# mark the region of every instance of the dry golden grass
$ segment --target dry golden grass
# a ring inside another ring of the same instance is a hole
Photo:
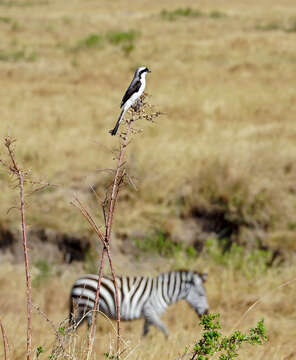
[[[293,359],[295,355],[295,295],[296,271],[292,268],[272,269],[263,275],[258,275],[254,278],[248,278],[230,268],[221,267],[201,261],[197,268],[207,268],[209,272],[207,287],[211,310],[221,314],[221,322],[226,335],[235,329],[246,330],[256,324],[258,320],[264,317],[269,340],[263,347],[245,347],[242,351],[241,359]],[[185,348],[199,338],[200,334],[199,320],[193,311],[186,303],[181,302],[170,307],[164,317],[164,321],[168,325],[170,332],[170,337],[167,342],[162,333],[154,328],[146,339],[141,338],[143,320],[122,323],[122,334],[127,346],[124,358],[131,352],[129,359],[151,359],[162,358],[175,359]],[[6,264],[1,266],[1,289],[5,296],[1,296],[0,304],[2,316],[13,351],[13,359],[18,360],[24,358],[26,324],[25,319],[25,305],[24,296],[25,292],[22,266],[15,266]],[[75,278],[81,274],[81,269],[76,267],[60,269],[62,275],[50,278],[39,287],[33,291],[34,304],[38,304],[58,328],[60,322],[68,317],[68,298],[71,285]],[[104,352],[108,351],[111,342],[114,350],[116,333],[114,329],[116,325],[103,317],[99,317],[97,329],[97,338],[95,346],[95,351],[97,358],[102,358]],[[35,348],[41,345],[47,352],[43,355],[49,354],[55,335],[48,323],[34,310],[33,323],[33,344]],[[117,266],[122,273],[148,273],[147,265],[131,262]],[[86,329],[85,324],[78,332],[76,351],[85,351]],[[160,260],[157,266],[166,271],[171,265]],[[244,312],[260,298],[260,302],[243,318]],[[280,284],[293,279],[295,280],[287,286],[277,289]],[[116,258],[118,264],[121,258]]]
[[[95,170],[113,167],[111,151],[119,142],[108,134],[118,116],[120,100],[136,66],[144,64],[153,69],[146,88],[156,109],[166,113],[156,125],[143,123],[136,125],[145,130],[130,146],[129,161],[131,175],[135,176],[139,192],[127,191],[118,208],[115,225],[118,232],[129,233],[138,229],[171,228],[179,216],[178,200],[185,197],[185,208],[197,204],[207,207],[211,202],[210,192],[227,199],[240,199],[244,212],[262,192],[264,204],[259,212],[250,215],[255,222],[267,222],[269,227],[264,239],[269,245],[295,251],[294,231],[295,227],[295,116],[296,106],[295,83],[295,32],[288,32],[295,20],[294,3],[288,0],[238,1],[214,0],[210,1],[144,1],[132,3],[125,1],[48,1],[2,0],[0,4],[0,106],[1,112],[0,139],[9,134],[17,138],[17,155],[26,168],[31,169],[35,178],[52,182],[59,186],[30,198],[28,216],[29,224],[88,234],[88,227],[83,218],[68,204],[75,192],[90,203],[89,182],[102,192],[107,178]],[[210,274],[207,289],[212,310],[220,312],[225,329],[229,331],[247,308],[259,297],[285,281],[296,276],[293,264],[279,270],[274,269],[253,279],[246,278],[239,272],[200,260],[192,267],[207,268]],[[264,316],[271,341],[263,348],[246,350],[242,359],[295,359],[295,284],[267,296],[238,326],[245,329]],[[174,358],[199,335],[198,323],[184,304],[178,304],[165,316],[171,331],[169,343],[156,330],[144,341],[139,336],[143,322],[123,324],[123,334],[135,350],[128,359]],[[1,264],[0,289],[0,313],[14,349],[14,359],[23,359],[25,346],[25,324],[24,277],[22,267]],[[61,277],[55,277],[34,292],[34,302],[40,305],[54,322],[59,322],[67,316],[68,293],[72,280],[83,271],[79,268],[65,268]],[[74,49],[90,34],[106,35],[109,31],[138,31],[134,49],[129,56],[118,46],[105,41],[102,47]],[[116,253],[117,272],[154,274],[174,266],[170,261],[147,259],[147,264],[131,266],[131,259]],[[7,176],[0,169],[1,224],[17,226],[19,220],[16,212],[7,213],[7,209],[14,205],[16,195],[7,184]],[[181,17],[169,22],[160,16],[161,11],[196,6],[206,15],[216,10],[225,13],[224,17]],[[54,338],[44,320],[34,315],[34,345],[42,345],[47,349]],[[98,329],[97,354],[99,359],[109,343],[110,325],[105,321]]]
[[[30,222],[71,231],[86,231],[86,226],[83,219],[67,204],[74,190],[88,196],[88,182],[95,182],[99,189],[104,183],[102,176],[92,175],[96,169],[110,168],[113,164],[110,152],[118,142],[107,134],[117,117],[122,94],[138,64],[148,64],[153,71],[148,80],[147,92],[154,95],[151,100],[158,109],[167,113],[156,126],[141,124],[146,133],[138,137],[130,151],[131,173],[137,177],[140,191],[133,199],[133,206],[128,220],[124,215],[125,206],[132,207],[124,202],[118,217],[118,228],[128,230],[133,223],[149,226],[160,215],[164,215],[160,221],[166,220],[168,202],[173,202],[185,191],[189,179],[200,179],[200,172],[205,179],[217,161],[230,169],[229,178],[242,178],[253,195],[263,189],[277,199],[276,206],[282,208],[275,214],[276,220],[284,213],[284,219],[289,218],[289,210],[294,207],[291,197],[296,174],[293,170],[295,121],[294,35],[281,30],[273,31],[260,31],[255,27],[275,22],[281,25],[292,21],[290,4],[270,6],[270,2],[248,2],[247,6],[242,2],[201,2],[198,8],[206,14],[216,9],[228,16],[217,19],[206,16],[198,18],[180,18],[175,21],[163,20],[160,15],[162,9],[173,10],[179,7],[196,7],[195,2],[142,2],[129,9],[127,1],[114,4],[76,1],[66,4],[56,1],[42,2],[30,2],[28,6],[16,6],[21,1],[13,1],[11,7],[0,4],[9,22],[0,21],[1,31],[1,51],[7,55],[23,49],[27,55],[36,54],[35,61],[2,61],[0,67],[2,83],[0,98],[1,114],[0,135],[10,134],[18,139],[19,153],[26,167],[31,168],[35,176],[59,185],[50,194],[46,193],[31,201]],[[135,50],[127,57],[120,47],[105,43],[102,49],[82,48],[79,52],[71,50],[90,34],[104,34],[113,30],[120,31],[136,30],[140,33],[135,42]],[[5,190],[1,194],[1,203],[11,205],[11,192]],[[0,218],[15,223],[17,219],[5,215],[5,208]]]

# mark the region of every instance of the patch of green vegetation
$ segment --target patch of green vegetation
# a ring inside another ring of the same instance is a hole
[[[290,19],[289,24],[288,26],[283,25],[276,22],[272,22],[265,24],[258,24],[256,27],[257,30],[266,31],[274,31],[278,30],[283,31],[288,33],[295,32],[296,32],[296,19],[294,18],[292,19]]]
[[[98,256],[93,249],[90,249],[87,253],[83,265],[84,271],[87,273],[97,273],[98,271]]]
[[[125,55],[127,56],[133,51],[135,47],[134,42],[139,35],[139,33],[133,30],[129,30],[131,31],[112,31],[107,33],[106,36],[107,41],[113,45],[121,45],[121,48]]]
[[[32,286],[36,288],[40,287],[41,285],[42,284],[48,280],[52,275],[52,272],[51,267],[47,261],[46,259],[40,259],[34,263],[35,268],[37,268],[38,272],[38,273],[35,277],[32,282]]]
[[[1,51],[0,49],[0,61],[13,62],[23,61],[28,62],[32,62],[36,60],[37,56],[38,55],[34,52],[28,53],[27,54],[25,50],[19,50]]]
[[[83,49],[101,49],[105,41],[109,42],[112,45],[116,46],[120,46],[125,55],[129,55],[133,51],[135,47],[134,42],[139,35],[139,33],[133,30],[128,31],[113,31],[107,32],[104,36],[97,34],[91,34],[79,41],[76,46],[72,47],[71,51],[79,51]]]
[[[197,252],[196,249],[192,246],[188,246],[187,248],[186,246],[185,252],[187,257],[190,258],[195,258],[197,256]]]
[[[28,7],[33,6],[48,5],[50,1],[46,0],[26,1],[16,1],[11,0],[11,1],[4,0],[0,0],[0,6],[11,7]]]
[[[185,254],[187,258],[195,258],[197,255],[196,251],[193,246],[184,247],[181,243],[177,243],[171,240],[167,234],[161,231],[154,232],[154,234],[143,239],[133,239],[134,243],[141,252],[148,253],[155,253],[165,257],[177,257],[178,255]]]
[[[178,18],[186,17],[193,18],[197,18],[205,16],[214,19],[219,19],[224,18],[228,15],[227,14],[218,10],[212,10],[212,11],[208,13],[204,13],[201,11],[197,9],[193,9],[189,7],[185,8],[179,8],[175,10],[170,11],[165,9],[161,11],[160,16],[164,19],[169,21],[173,21],[177,19]]]
[[[97,34],[91,34],[85,37],[86,38],[81,39],[73,49],[74,51],[78,51],[82,49],[97,49],[102,47],[103,43],[103,38],[101,35]]]
[[[39,356],[45,351],[42,346],[38,346],[36,350],[36,358],[39,359]]]
[[[223,239],[219,240],[215,238],[209,238],[205,243],[205,249],[210,257],[217,263],[234,269],[242,271],[246,276],[251,277],[259,273],[262,273],[267,270],[269,261],[270,261],[272,255],[270,251],[267,250],[257,249],[246,250],[243,246],[233,243],[228,251],[223,251],[224,246],[223,242],[229,242],[228,238],[224,240]]]
[[[160,255],[165,257],[174,256],[180,252],[181,252],[182,248],[181,244],[178,244],[172,241],[164,232],[159,231],[154,234],[143,239],[134,239],[135,245],[143,252],[149,252],[156,253]]]
[[[65,328],[66,327],[62,326],[61,327],[60,326],[58,330],[59,334],[61,334],[63,336],[65,336]]]
[[[11,23],[12,21],[12,19],[8,17],[2,16],[0,16],[0,22],[7,23]]]
[[[243,344],[256,345],[262,345],[267,341],[266,330],[264,324],[264,319],[260,320],[255,328],[251,328],[247,333],[243,333],[239,330],[234,331],[233,333],[227,336],[222,334],[221,326],[219,320],[220,314],[209,314],[202,317],[200,324],[202,327],[202,338],[194,345],[191,360],[209,360],[213,359],[226,360],[232,360],[238,357],[240,348]],[[187,349],[185,351],[186,354]]]
[[[113,31],[107,32],[106,37],[107,40],[112,44],[116,45],[124,43],[132,43],[136,38],[139,34],[135,31],[133,30],[129,30],[131,31]]]
[[[288,230],[295,231],[296,229],[296,222],[290,222],[287,224]]]
[[[256,25],[256,29],[262,31],[270,31],[281,30],[281,26],[277,23],[273,22],[265,24],[260,24]]]
[[[180,17],[200,17],[204,15],[201,11],[197,9],[195,10],[189,7],[187,8],[179,8],[175,10],[171,11],[165,10],[165,9],[161,11],[161,17],[166,20],[173,21]]]
[[[227,14],[222,12],[218,10],[213,10],[207,15],[211,18],[215,19],[219,19],[227,17]]]
[[[107,352],[104,353],[104,358],[110,360],[119,360],[119,356],[117,355],[115,355],[111,353]]]
[[[130,55],[131,52],[135,49],[135,45],[132,43],[128,44],[126,44],[122,46],[122,50],[126,56]]]

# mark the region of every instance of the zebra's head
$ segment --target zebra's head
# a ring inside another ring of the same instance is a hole
[[[204,314],[208,314],[209,306],[207,300],[206,292],[204,287],[204,283],[206,280],[207,276],[206,272],[202,274],[193,272],[189,275],[191,275],[189,282],[188,281],[189,287],[188,292],[185,298],[185,299],[197,313],[200,317]]]

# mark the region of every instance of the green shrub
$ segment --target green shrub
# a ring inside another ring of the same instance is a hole
[[[255,328],[251,328],[248,333],[245,334],[238,330],[234,331],[230,336],[224,336],[221,332],[221,326],[219,320],[220,314],[209,314],[202,317],[200,324],[203,332],[202,337],[194,346],[193,350],[193,354],[189,355],[191,360],[208,360],[212,359],[227,360],[232,360],[239,356],[239,350],[243,344],[257,345],[261,345],[267,340],[265,327],[264,326],[264,319],[260,320]]]

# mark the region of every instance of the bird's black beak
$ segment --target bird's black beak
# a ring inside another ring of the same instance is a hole
[[[151,69],[150,71],[147,67],[147,72],[150,73],[151,73]]]

